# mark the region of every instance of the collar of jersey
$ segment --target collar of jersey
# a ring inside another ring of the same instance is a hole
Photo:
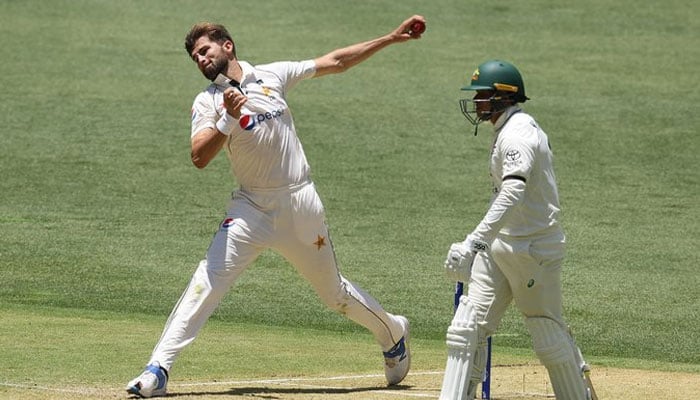
[[[516,105],[513,105],[508,107],[496,121],[494,125],[495,131],[499,131],[512,116],[516,113],[521,111],[520,107]]]
[[[245,61],[238,61],[242,71],[242,78],[240,83],[243,87],[243,83],[251,80],[255,81],[255,69],[252,65]],[[231,79],[220,73],[213,82],[213,83],[220,87],[225,88],[232,86],[228,83]]]

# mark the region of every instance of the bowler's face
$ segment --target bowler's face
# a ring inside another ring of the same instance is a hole
[[[195,43],[191,56],[194,62],[196,62],[199,69],[206,78],[213,81],[220,73],[225,73],[228,65],[230,55],[226,50],[226,41],[223,45],[210,40],[207,36],[201,36]]]

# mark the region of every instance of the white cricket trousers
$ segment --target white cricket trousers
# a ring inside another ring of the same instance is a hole
[[[511,237],[500,235],[494,240],[489,253],[478,253],[473,265],[472,273],[468,288],[468,299],[475,305],[480,321],[480,329],[489,335],[495,332],[508,307],[513,301],[525,318],[534,317],[548,318],[566,327],[562,314],[561,267],[565,253],[564,233],[557,229],[549,234],[534,238]]]
[[[201,261],[190,282],[168,319],[161,337],[153,352],[149,363],[159,362],[161,366],[169,370],[180,352],[192,341],[241,273],[266,249],[270,248],[284,256],[312,286],[324,304],[370,330],[384,352],[388,350],[405,334],[397,318],[386,312],[376,300],[346,279],[340,274],[326,224],[324,208],[312,182],[307,182],[293,187],[277,190],[252,191],[242,189],[234,192],[226,217],[212,240],[205,259]]]
[[[585,362],[569,331],[563,315],[561,268],[565,252],[564,234],[559,228],[535,237],[511,237],[500,235],[493,241],[490,252],[479,253],[475,260],[468,288],[467,301],[473,305],[476,312],[480,347],[478,351],[483,356],[476,362],[483,364],[485,352],[486,338],[496,331],[509,305],[513,301],[522,314],[533,341],[533,347],[540,361],[547,367],[555,394],[558,399],[583,399],[586,391],[581,373]],[[479,366],[474,371],[483,371],[483,365]]]

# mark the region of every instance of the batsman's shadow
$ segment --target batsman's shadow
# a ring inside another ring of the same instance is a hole
[[[168,393],[166,397],[175,397],[216,396],[239,396],[249,398],[272,399],[284,399],[286,395],[293,397],[307,395],[332,395],[384,391],[403,391],[411,389],[413,386],[405,385],[398,385],[389,387],[376,387],[378,386],[366,387],[338,388],[297,388],[265,387],[240,387],[219,391],[194,392],[184,393]]]

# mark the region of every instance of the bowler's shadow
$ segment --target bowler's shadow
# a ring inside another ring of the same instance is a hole
[[[409,390],[413,386],[405,385],[394,385],[396,386],[378,387],[374,386],[370,387],[336,388],[312,388],[256,387],[242,387],[232,388],[228,390],[199,392],[179,393],[168,393],[165,397],[196,396],[246,396],[246,398],[275,399],[284,399],[286,395],[296,395],[313,394],[317,395],[328,394],[347,394],[364,392],[385,391],[400,391]]]

